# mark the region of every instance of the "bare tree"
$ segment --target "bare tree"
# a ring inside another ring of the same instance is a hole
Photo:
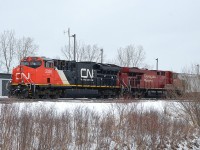
[[[20,39],[16,39],[14,31],[5,31],[1,34],[0,35],[0,66],[1,68],[5,67],[6,68],[6,72],[9,73],[11,70],[13,63],[13,62],[17,60],[19,62],[22,58],[27,56],[29,55],[34,56],[36,53],[38,49],[38,45],[34,44],[34,40],[32,38],[28,37],[24,37]]]
[[[11,67],[13,60],[14,62],[14,57],[16,50],[16,42],[15,35],[14,31],[4,31],[0,36],[0,52],[2,56],[1,62],[6,68],[6,72],[9,73],[11,69],[12,65]]]
[[[2,68],[3,62],[1,58],[2,57],[1,54],[1,49],[0,52],[0,69],[2,72]]]
[[[61,50],[61,51],[66,59],[68,60],[72,60],[73,58],[73,54],[71,48],[72,47],[68,48],[70,47],[65,45]]]
[[[92,61],[96,62],[100,61],[100,56],[101,58],[100,52],[101,54],[100,48],[96,45],[91,45],[81,44],[77,42],[76,43],[76,61],[80,62],[81,61],[88,61],[92,62]],[[74,57],[74,46],[70,46],[70,49],[69,46],[65,46],[65,47],[61,49],[62,52],[67,60],[72,60],[74,59],[73,55]]]
[[[188,121],[194,126],[196,127],[200,127],[200,77],[197,71],[196,67],[197,66],[193,64],[188,70],[187,66],[183,71],[185,73],[180,74],[179,77],[182,81],[184,81],[182,86],[184,86],[184,92],[182,95],[182,99],[185,100],[178,103],[174,106],[171,108],[175,110],[177,115],[177,116],[183,118]]]
[[[134,45],[129,45],[124,48],[119,48],[118,50],[117,57],[117,61],[116,59],[117,63],[121,66],[132,67],[140,67],[142,64],[145,58],[145,53],[142,46],[135,47]]]
[[[89,45],[82,45],[82,46],[79,51],[80,51],[82,55],[83,56],[79,58],[79,61],[88,61],[93,62],[91,61],[98,62],[100,59],[100,48],[96,45],[91,45],[93,46]]]
[[[38,45],[34,44],[34,42],[33,38],[28,37],[24,37],[20,39],[19,39],[16,44],[17,50],[17,54],[16,52],[17,56],[18,62],[23,58],[29,56],[35,56],[38,49]]]

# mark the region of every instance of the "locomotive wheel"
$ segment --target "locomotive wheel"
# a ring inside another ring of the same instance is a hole
[[[33,99],[39,99],[39,95],[37,94],[36,93],[33,97]]]
[[[46,94],[42,96],[42,99],[46,99],[50,98],[49,94]]]
[[[52,94],[48,96],[52,99],[58,99],[60,95],[58,90],[54,90],[56,91],[51,91]]]
[[[53,95],[48,96],[52,99],[58,99],[59,97],[59,95],[57,94]]]
[[[36,88],[34,95],[31,97],[34,99],[39,99],[39,95],[38,94],[39,92]]]
[[[22,93],[18,94],[18,98],[20,99],[24,99],[28,98],[29,94],[28,91],[23,91]]]

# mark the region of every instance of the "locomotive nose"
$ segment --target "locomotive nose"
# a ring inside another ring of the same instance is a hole
[[[30,74],[28,72],[27,68],[25,68],[25,66],[20,65],[16,71],[16,72],[12,74],[14,74],[13,79],[17,81],[16,82],[19,84],[22,84],[28,82],[28,81],[30,78]]]

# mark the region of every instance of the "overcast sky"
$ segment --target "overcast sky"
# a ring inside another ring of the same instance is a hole
[[[156,58],[159,58],[159,69],[167,70],[171,70],[179,72],[186,66],[190,66],[190,64],[200,64],[200,0],[0,0],[0,34],[5,30],[14,30],[17,37],[32,37],[39,46],[39,50],[38,54],[44,56],[53,58],[58,57],[62,58],[61,47],[68,43],[68,37],[62,33],[70,27],[72,34],[77,34],[77,40],[91,45],[96,44],[104,49],[107,61],[115,58],[118,48],[126,46],[130,44],[138,45],[142,45],[146,54],[146,62],[155,69],[156,65]]]

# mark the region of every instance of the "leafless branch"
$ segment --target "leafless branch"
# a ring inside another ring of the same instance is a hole
[[[133,45],[128,45],[127,47],[123,48],[119,48],[118,51],[117,57],[117,61],[120,66],[133,67],[138,67],[142,66],[145,58],[145,53],[142,46],[138,46],[137,48]]]
[[[17,44],[16,48],[17,46],[17,56],[18,62],[23,58],[29,56],[35,56],[38,49],[38,45],[34,44],[34,40],[32,38],[28,37],[23,37],[23,38],[18,40],[16,46]]]
[[[0,36],[0,50],[3,60],[1,63],[6,66],[6,72],[9,73],[11,69],[11,65],[14,60],[14,56],[16,53],[16,40],[14,36],[14,31],[4,31]]]

